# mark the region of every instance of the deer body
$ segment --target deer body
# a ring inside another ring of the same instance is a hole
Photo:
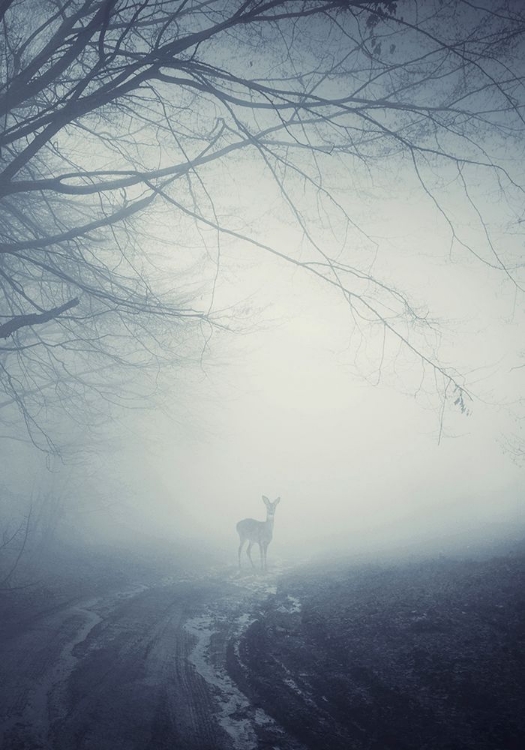
[[[254,543],[259,545],[261,565],[261,570],[267,570],[267,548],[272,539],[273,533],[275,508],[280,501],[280,497],[272,502],[264,495],[263,500],[267,508],[267,516],[266,521],[260,521],[250,518],[238,522],[236,527],[239,535],[240,541],[238,553],[239,565],[241,569],[241,553],[246,541],[248,542],[247,551],[247,555],[253,568],[255,567],[251,556],[251,549]]]

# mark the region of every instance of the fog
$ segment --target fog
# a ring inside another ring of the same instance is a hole
[[[172,544],[217,552],[226,565],[236,565],[236,521],[246,517],[265,519],[262,495],[280,498],[270,556],[294,561],[322,554],[377,555],[379,549],[406,551],[464,550],[470,541],[519,535],[524,526],[523,472],[513,460],[508,442],[519,429],[523,379],[521,289],[507,269],[519,272],[519,237],[506,229],[512,207],[497,199],[475,171],[466,192],[450,161],[424,178],[440,188],[440,204],[396,152],[372,172],[366,160],[330,161],[325,177],[332,203],[312,184],[296,182],[292,197],[257,158],[248,156],[241,163],[224,160],[201,167],[202,178],[213,195],[213,216],[230,218],[233,229],[219,240],[212,221],[197,226],[193,215],[174,216],[170,206],[147,216],[139,228],[169,287],[188,273],[188,289],[202,288],[199,307],[231,314],[233,330],[215,330],[196,341],[192,361],[133,376],[136,393],[149,394],[126,411],[101,404],[98,424],[85,423],[81,412],[52,418],[63,449],[60,457],[45,455],[17,438],[6,446],[3,478],[7,489],[4,502],[21,512],[47,491],[60,497],[62,536],[95,544]],[[406,309],[389,311],[401,338],[387,336],[381,321],[360,317],[339,291],[311,276],[299,262],[312,262],[317,241],[329,257],[338,258],[347,250],[363,275],[355,277],[356,288],[366,287],[368,272],[386,286],[397,301],[405,294],[425,325],[419,330]],[[447,390],[446,373],[457,375],[469,395],[463,414]],[[221,49],[223,64],[236,64],[236,48],[230,44]],[[494,151],[509,170],[512,159],[496,139]],[[490,237],[495,237],[509,266],[499,265]],[[235,231],[247,225],[254,240],[251,248]],[[170,153],[158,148],[158,168],[167,166]],[[169,255],[164,245],[177,236],[177,253]],[[275,256],[291,252],[296,266]],[[300,204],[301,221],[286,203]],[[344,225],[339,206],[352,218]],[[441,372],[428,366],[429,362],[441,363]],[[207,204],[204,186],[200,199]]]
[[[246,301],[256,310],[252,331],[212,339],[209,366],[197,367],[168,394],[161,408],[126,416],[119,437],[120,449],[103,462],[99,481],[122,481],[122,490],[116,490],[123,509],[110,520],[99,514],[96,523],[108,533],[147,532],[156,538],[189,540],[198,550],[217,548],[226,564],[236,565],[237,548],[236,522],[244,517],[266,518],[261,495],[283,498],[277,512],[270,555],[293,563],[313,556],[348,555],[373,559],[380,554],[472,553],[475,545],[519,538],[524,529],[523,469],[512,461],[504,441],[516,428],[514,405],[520,398],[523,376],[519,358],[524,320],[522,311],[516,308],[513,286],[468,259],[450,259],[443,251],[448,239],[446,223],[432,225],[435,231],[429,238],[429,214],[422,204],[416,217],[402,198],[367,219],[376,235],[389,236],[390,256],[375,260],[375,269],[394,286],[400,286],[437,321],[439,332],[435,345],[441,360],[465,374],[472,401],[467,415],[442,402],[416,362],[395,351],[384,353],[382,337],[365,325],[361,331],[349,315],[346,303],[297,272],[264,258],[244,265],[234,246],[229,251],[238,264],[234,283],[218,285],[217,305]]]
[[[522,370],[516,369],[522,322],[505,287],[495,290],[490,274],[463,264],[418,257],[407,243],[397,254],[411,293],[426,300],[440,323],[440,355],[467,374],[473,396],[468,416],[443,405],[429,387],[413,387],[421,373],[398,354],[377,367],[378,345],[352,326],[343,303],[299,275],[264,261],[239,268],[235,282],[236,299],[248,299],[256,310],[251,331],[216,336],[210,343],[208,359],[164,378],[159,393],[140,410],[120,411],[93,436],[84,435],[73,458],[47,464],[26,448],[15,453],[5,475],[31,498],[47,487],[60,495],[63,506],[62,534],[86,543],[129,550],[136,546],[173,550],[173,566],[183,565],[186,551],[193,562],[215,558],[228,567],[237,565],[236,521],[246,517],[265,520],[262,496],[281,497],[268,560],[300,563],[313,558],[338,556],[373,561],[384,555],[445,554],[469,555],[477,548],[520,537],[524,530],[523,473],[505,449],[505,437],[514,427],[511,403],[518,398]],[[235,296],[227,285],[219,290],[228,301]]]

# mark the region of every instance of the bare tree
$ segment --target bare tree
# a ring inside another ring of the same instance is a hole
[[[52,557],[57,545],[61,523],[64,517],[65,497],[60,488],[35,490],[27,497],[11,493],[6,486],[2,485],[2,503],[0,507],[0,592],[24,587],[38,579],[46,560]]]
[[[28,544],[32,527],[32,507],[22,519],[15,523],[5,523],[2,528],[0,546],[0,592],[10,590],[13,586],[13,581],[27,551]]]
[[[342,296],[357,327],[373,325],[382,332],[378,368],[390,346],[400,346],[420,367],[421,378],[430,377],[444,400],[466,410],[468,393],[462,378],[441,363],[429,338],[433,323],[401,292],[373,273],[371,259],[381,247],[362,228],[352,207],[358,196],[353,177],[364,170],[374,181],[385,170],[405,170],[420,201],[425,199],[450,230],[450,251],[468,252],[522,291],[517,241],[505,244],[487,213],[497,194],[506,223],[518,231],[522,222],[523,176],[517,157],[523,132],[523,38],[525,18],[521,3],[505,0],[497,3],[340,0],[61,0],[6,0],[0,5],[3,76],[0,91],[0,288],[0,384],[6,395],[0,405],[16,405],[34,442],[50,448],[42,409],[54,393],[62,404],[92,394],[112,398],[106,373],[126,365],[135,367],[175,356],[184,362],[199,332],[205,343],[213,326],[227,324],[214,303],[225,241],[245,244],[301,269]],[[296,248],[266,238],[262,215],[257,215],[261,175],[277,190],[279,219],[296,223],[303,236]],[[237,217],[227,198],[238,180],[249,190],[251,208]],[[477,233],[474,239],[453,217],[458,195]],[[204,293],[187,274],[192,258],[203,275]],[[353,200],[343,200],[342,185]],[[204,260],[213,255],[213,269]]]

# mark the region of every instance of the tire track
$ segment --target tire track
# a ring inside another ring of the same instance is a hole
[[[42,618],[37,626],[24,633],[18,638],[9,640],[9,653],[3,658],[4,666],[1,677],[4,712],[0,720],[0,738],[2,746],[6,748],[16,743],[19,735],[29,735],[42,747],[47,747],[47,739],[52,723],[65,714],[64,685],[77,663],[74,649],[85,640],[102,619],[93,609],[98,600],[91,599],[66,608],[63,612],[53,611],[52,615]],[[46,639],[46,633],[51,637]]]
[[[223,575],[187,580],[164,579],[158,586],[127,589],[99,599],[78,601],[37,620],[0,650],[0,700],[6,707],[0,717],[0,738],[3,750],[37,747],[41,750],[130,750],[182,747],[186,750],[249,750],[261,746],[262,736],[276,740],[263,746],[291,749],[277,723],[259,708],[255,708],[226,671],[226,650],[228,637],[237,644],[252,621],[249,611],[276,590],[265,579],[229,580]]]

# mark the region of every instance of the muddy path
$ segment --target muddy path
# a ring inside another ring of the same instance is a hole
[[[322,569],[296,567],[262,576],[229,569],[212,569],[190,578],[174,577],[125,587],[90,598],[79,596],[4,629],[0,644],[0,747],[4,750],[308,750],[497,750],[522,750],[525,727],[522,708],[525,691],[525,554],[476,561],[440,560],[396,566],[344,566]]]
[[[226,750],[264,747],[299,748],[261,708],[254,705],[229,675],[226,666],[228,651],[238,651],[238,643],[253,620],[253,610],[275,592],[276,580],[223,572],[187,579],[165,579],[157,585],[129,587],[105,596],[72,602],[24,624],[20,631],[12,633],[0,644],[0,746],[6,750],[41,749],[145,750],[149,748],[186,748],[190,750]]]

